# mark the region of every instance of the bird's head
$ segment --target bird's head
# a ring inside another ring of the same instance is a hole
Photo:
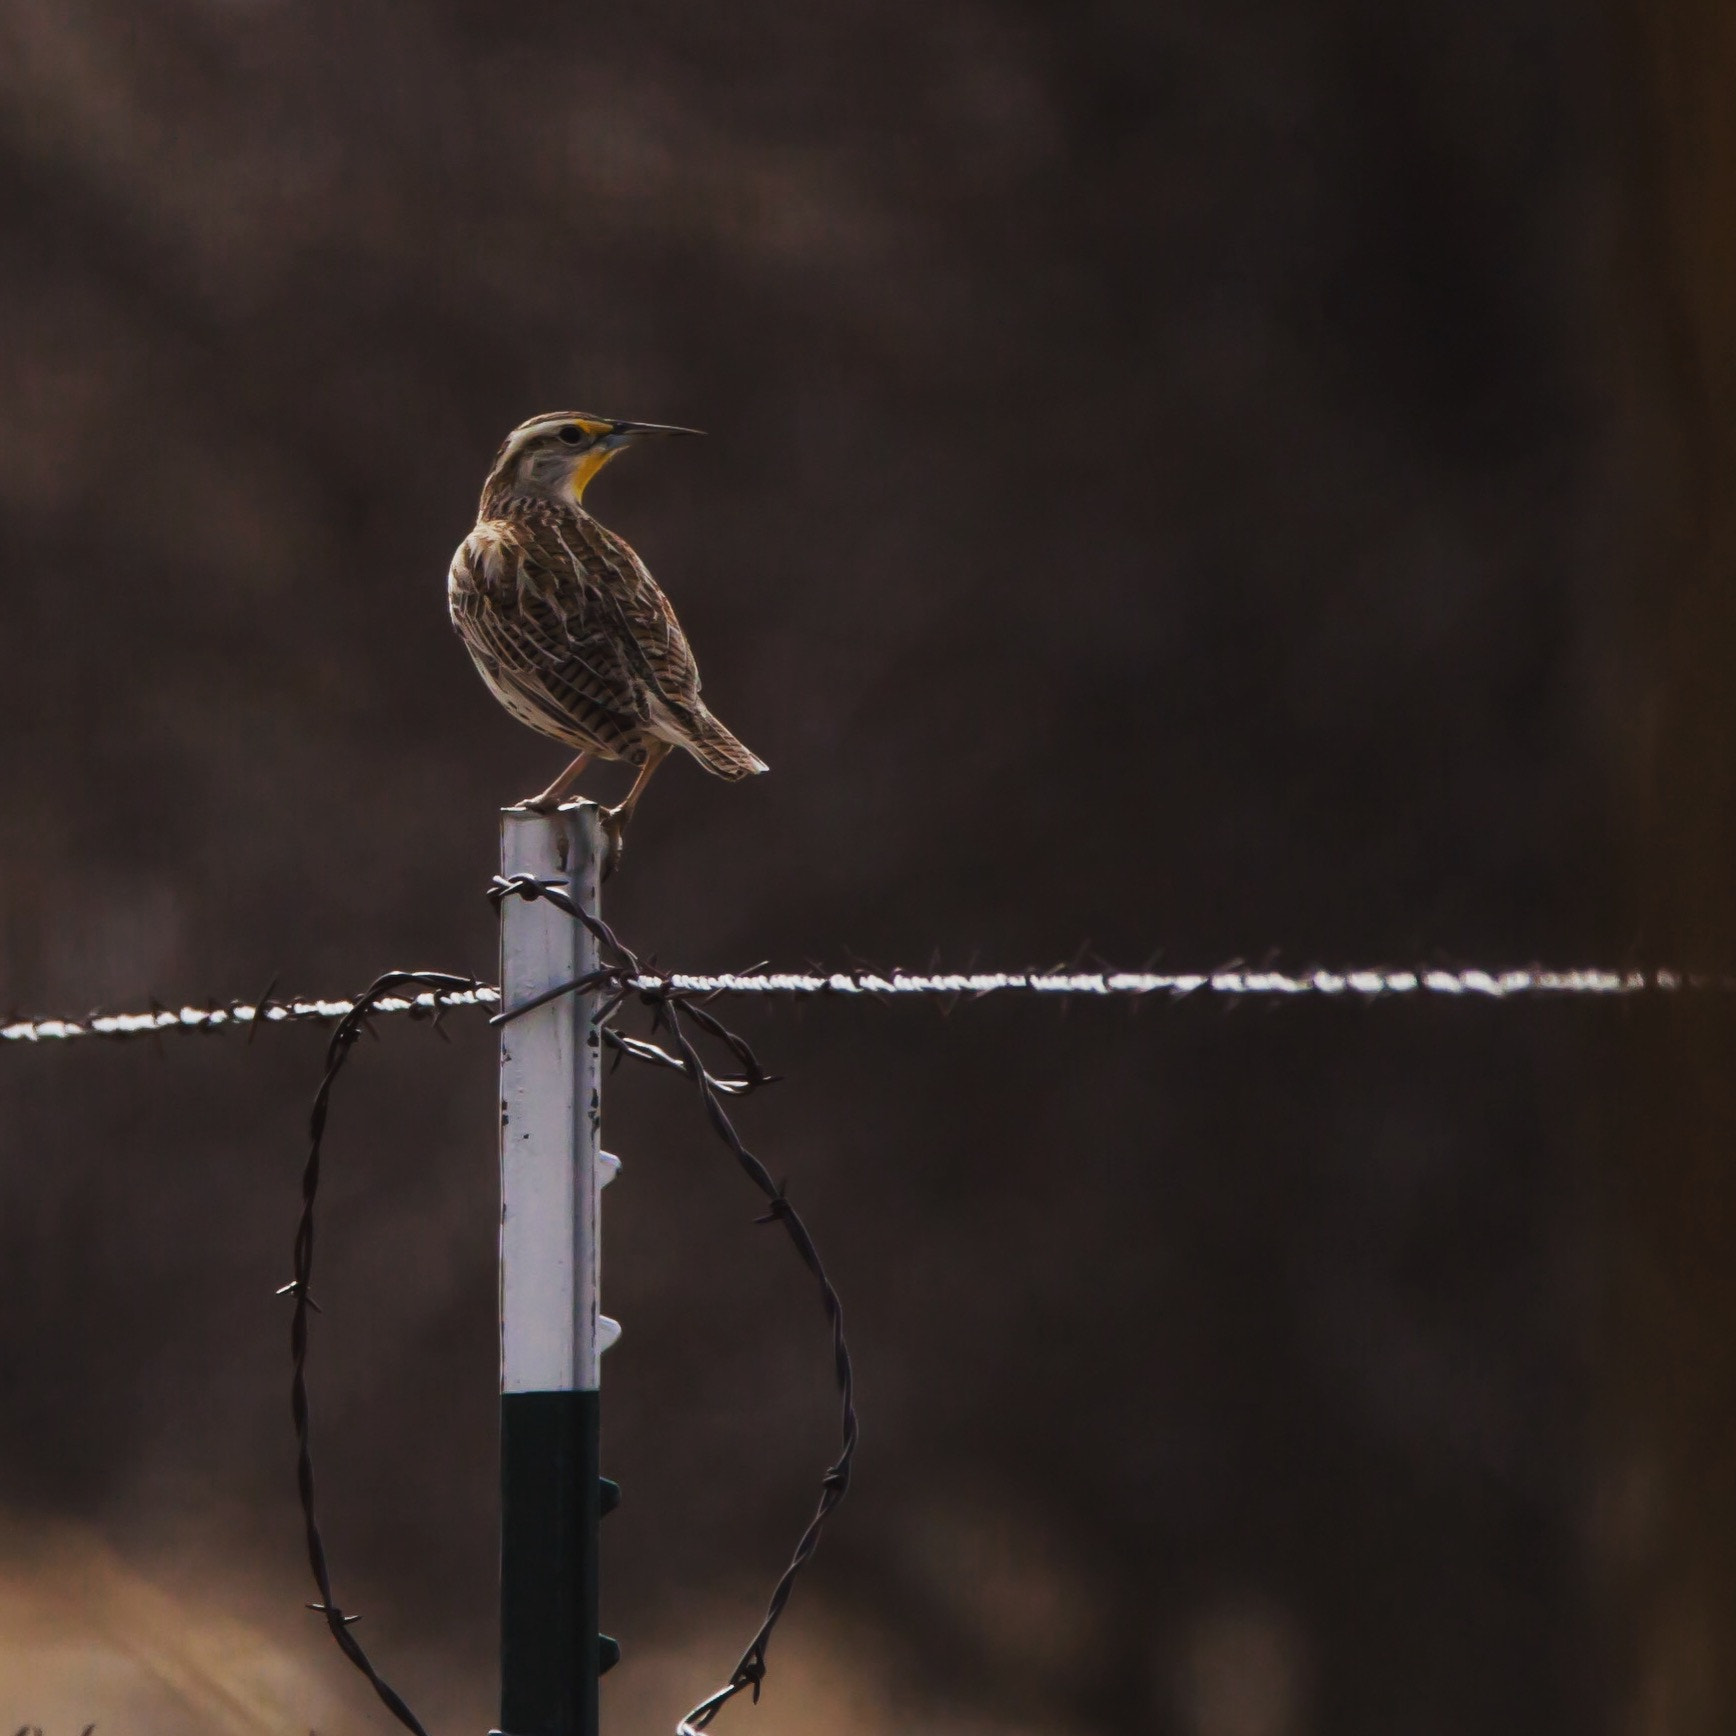
[[[621,449],[637,441],[659,437],[696,434],[701,431],[679,427],[614,419],[583,412],[559,412],[535,416],[513,429],[500,450],[484,490],[484,501],[512,494],[539,495],[575,504],[581,500],[586,486]]]

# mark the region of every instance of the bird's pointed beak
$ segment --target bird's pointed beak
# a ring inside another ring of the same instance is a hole
[[[618,447],[645,438],[668,436],[692,436],[701,435],[703,431],[678,426],[629,421],[615,421],[605,437],[605,444],[611,447]]]

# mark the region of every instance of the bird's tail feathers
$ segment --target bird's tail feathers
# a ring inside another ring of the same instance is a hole
[[[709,771],[729,781],[738,781],[765,771],[769,768],[709,712],[701,706],[690,720],[690,730],[682,743]]]

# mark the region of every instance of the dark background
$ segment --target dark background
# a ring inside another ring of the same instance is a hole
[[[1716,7],[1239,0],[585,6],[0,0],[1,1000],[31,1011],[358,987],[392,964],[493,973],[494,811],[552,776],[560,755],[496,709],[446,625],[443,574],[498,440],[528,413],[566,406],[706,427],[710,440],[631,455],[590,494],[674,596],[720,714],[774,769],[734,788],[679,763],[651,791],[606,909],[633,944],[670,966],[1307,962],[1729,963],[1730,338],[1731,28]],[[1735,1621],[1727,1016],[1714,1006],[1036,1007],[735,1009],[782,1085],[744,1108],[743,1129],[809,1214],[851,1310],[866,1430],[859,1483],[776,1642],[765,1704],[724,1715],[739,1729],[1375,1736],[1728,1730]],[[319,1032],[0,1055],[0,1501],[18,1529],[0,1641],[47,1538],[96,1538],[196,1624],[238,1610],[291,1675],[196,1728],[387,1727],[301,1609],[281,1301]],[[494,1048],[480,1018],[452,1019],[452,1046],[404,1024],[361,1052],[334,1116],[314,1397],[339,1587],[389,1674],[447,1731],[493,1716]],[[808,1507],[834,1428],[819,1310],[677,1081],[623,1073],[610,1088],[608,1139],[628,1167],[609,1197],[607,1459],[627,1502],[607,1528],[607,1624],[627,1649],[604,1700],[613,1728],[659,1728],[726,1675]],[[121,1704],[116,1732],[157,1728],[73,1659],[50,1683],[0,1679],[0,1722]]]

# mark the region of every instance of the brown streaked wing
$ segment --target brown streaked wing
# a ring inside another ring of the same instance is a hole
[[[485,659],[535,709],[547,713],[556,733],[572,732],[612,757],[638,758],[640,738],[649,713],[642,683],[621,653],[620,634],[589,573],[574,570],[578,560],[541,526],[496,521],[487,528],[499,552],[492,563],[469,556],[471,587],[454,584],[453,620],[479,660]]]
[[[569,693],[562,698],[551,690],[551,685],[518,661],[491,610],[473,605],[454,615],[461,635],[484,678],[506,709],[523,723],[576,747],[593,751],[607,758],[640,759],[639,732],[635,724],[609,709]]]
[[[619,581],[618,595],[623,626],[650,671],[660,697],[679,713],[698,705],[701,685],[697,664],[673,608],[636,553],[624,539],[587,516],[583,527],[588,547]]]

